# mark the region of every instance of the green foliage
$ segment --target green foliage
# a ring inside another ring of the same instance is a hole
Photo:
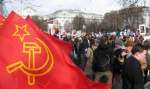
[[[109,13],[106,13],[103,20],[101,24],[103,31],[108,32],[112,32],[121,30],[123,23],[123,19],[121,17],[119,12],[117,11],[113,11]]]

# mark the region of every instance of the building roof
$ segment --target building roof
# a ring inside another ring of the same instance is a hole
[[[63,10],[58,10],[48,16],[51,17],[55,18],[68,17],[73,18],[73,17],[81,15],[85,17],[86,18],[87,16],[87,18],[91,17],[95,18],[93,17],[98,18],[102,18],[103,16],[99,14],[93,13],[86,13],[82,11],[78,10],[65,9]]]

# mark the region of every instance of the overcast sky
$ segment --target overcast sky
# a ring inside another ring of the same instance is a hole
[[[114,10],[119,9],[119,5],[115,2],[114,1],[116,0],[42,0],[42,2],[38,4],[41,4],[41,8],[43,8],[43,12],[47,13],[48,12],[53,12],[60,9],[76,9],[81,10],[87,12],[96,13],[103,14],[111,10]]]
[[[7,2],[6,1],[6,6],[9,10],[16,9],[22,10],[26,8],[27,7],[33,7],[36,11],[36,13],[44,15],[42,14],[49,14],[55,12],[56,10],[65,9],[75,9],[80,10],[85,12],[94,13],[102,14],[102,15],[106,13],[106,12],[110,12],[112,10],[117,10],[121,8],[121,6],[116,2],[119,0],[6,0]],[[31,4],[28,4],[29,2]],[[150,0],[148,0],[149,1],[150,3]],[[26,3],[27,1],[28,3]]]

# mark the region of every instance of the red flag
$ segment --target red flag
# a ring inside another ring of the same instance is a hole
[[[0,15],[0,28],[3,26],[5,19],[4,17]]]
[[[84,76],[86,75],[83,75],[82,71],[80,71],[79,67],[78,69],[77,66],[73,63],[72,62],[70,59],[71,58],[64,58],[69,60],[66,60],[69,64],[74,66],[75,67],[77,68],[74,69],[77,69],[77,73],[78,71],[80,76],[80,73],[83,79],[86,78],[85,80],[87,80],[89,84],[89,85],[86,86],[90,86],[90,89],[109,89],[109,85],[105,84],[100,84],[89,80]],[[46,33],[43,33],[44,34],[48,36],[48,38],[49,38],[54,41],[57,45],[59,48],[60,46],[60,48],[63,52],[64,53],[68,54],[67,55],[71,52],[72,48],[72,44],[70,42],[66,42],[62,40],[60,40],[57,38]],[[43,32],[39,32],[39,30],[37,29],[39,29],[35,24],[31,18],[29,17],[26,18],[26,19],[30,25],[34,27],[36,29],[33,29],[39,33],[41,33]],[[83,88],[82,86],[81,88]]]
[[[39,29],[36,25],[34,21],[33,23],[33,20],[28,16],[26,19],[26,20],[28,23],[29,24],[35,29],[33,29],[36,33],[37,31],[37,35],[38,33],[40,36],[48,36],[46,37],[42,37],[44,38],[48,38],[52,40],[53,40],[54,43],[57,44],[58,48],[59,46],[62,52],[63,50],[63,53],[65,53],[70,56],[71,51],[73,46],[72,47],[72,43],[68,42],[67,42],[60,40],[59,39],[44,32],[43,33],[41,29],[39,32]],[[71,62],[73,61],[70,60],[66,60],[70,62],[69,63],[73,64],[73,65],[75,64]],[[42,34],[43,35],[41,35],[41,34]]]
[[[35,28],[29,24],[29,22],[23,19],[20,16],[16,15],[13,11],[6,20],[6,21],[3,27],[0,31],[0,48],[1,46],[0,56],[1,60],[0,61],[0,70],[1,68],[0,75],[1,80],[0,83],[0,89],[108,89],[108,85],[99,84],[95,84],[95,83],[88,80],[82,72],[78,68],[68,61],[66,60],[70,60],[69,56],[61,50],[60,46],[53,41],[53,40],[38,30],[35,31]]]
[[[65,53],[70,54],[71,50],[72,50],[73,44],[71,42],[67,42],[59,39],[53,36],[50,37],[56,42],[54,43],[57,43]]]
[[[56,44],[58,44],[58,47],[59,45],[62,50],[63,51],[68,54],[70,54],[71,50],[72,50],[73,44],[71,42],[67,42],[59,39],[53,36],[49,35],[50,34],[43,32],[39,32],[43,30],[38,31],[40,30],[37,29],[39,29],[35,23],[36,22],[32,22],[34,21],[28,16],[26,19],[27,22],[34,28],[36,29],[34,29],[38,34],[38,32],[43,33],[49,37],[47,38],[53,39],[51,40],[55,41]]]

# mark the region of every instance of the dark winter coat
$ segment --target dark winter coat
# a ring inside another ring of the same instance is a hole
[[[141,68],[141,64],[132,56],[130,57],[129,58],[125,60],[125,63],[123,71],[123,89],[144,89],[144,81],[143,74]]]

